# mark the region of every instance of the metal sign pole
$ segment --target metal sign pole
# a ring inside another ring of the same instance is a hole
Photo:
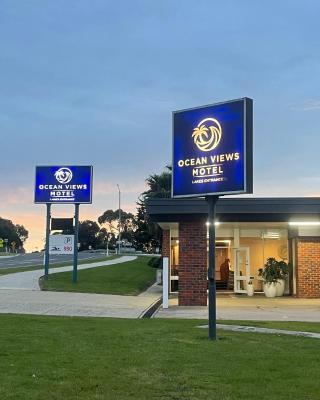
[[[78,247],[77,245],[78,241],[79,221],[79,208],[80,204],[76,203],[75,206],[75,213],[74,238],[74,248],[73,267],[73,273],[72,277],[73,283],[77,283],[77,276],[78,256]]]
[[[209,312],[209,340],[217,340],[216,333],[216,291],[215,268],[215,222],[216,204],[218,200],[219,196],[209,196],[205,198],[208,203],[208,211],[209,233],[209,248],[208,269],[209,291],[209,306],[208,304]]]
[[[46,221],[46,235],[45,254],[45,279],[48,279],[49,269],[49,242],[50,230],[51,210],[51,203],[46,203],[47,208]]]

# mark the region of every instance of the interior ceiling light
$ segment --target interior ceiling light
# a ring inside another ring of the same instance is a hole
[[[278,232],[270,231],[266,232],[263,232],[262,234],[262,238],[265,239],[279,239],[280,235]]]
[[[320,221],[290,221],[289,224],[291,226],[320,226]]]

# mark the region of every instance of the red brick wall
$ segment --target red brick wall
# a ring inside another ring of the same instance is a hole
[[[320,238],[298,238],[297,247],[297,260],[296,271],[297,297],[304,298],[320,298]]]
[[[168,257],[170,260],[170,230],[163,230],[162,233],[162,256],[164,257]]]
[[[206,240],[207,231],[205,221],[200,221],[196,222],[180,222],[179,225],[179,306],[207,306],[207,238]]]

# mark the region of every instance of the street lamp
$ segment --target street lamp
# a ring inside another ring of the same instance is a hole
[[[106,237],[107,245],[107,250],[106,248],[107,252],[107,258],[109,255],[109,234],[107,231]]]
[[[120,254],[121,248],[121,193],[119,185],[117,184],[118,191],[119,195],[119,206],[118,227],[119,234],[118,237],[118,254]]]

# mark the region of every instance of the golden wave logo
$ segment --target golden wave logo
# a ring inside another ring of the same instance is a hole
[[[217,147],[220,141],[222,133],[221,125],[216,119],[212,118],[206,118],[199,122],[198,126],[193,131],[192,136],[197,147],[202,151],[208,151],[212,150]]]

